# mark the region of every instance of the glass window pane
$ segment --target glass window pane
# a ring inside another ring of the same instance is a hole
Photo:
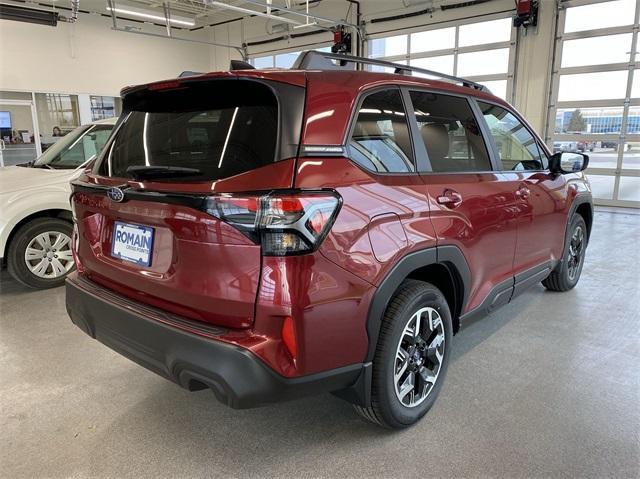
[[[101,96],[96,96],[92,95],[90,98],[92,121],[115,117],[119,114],[117,100],[115,97]]]
[[[640,202],[640,177],[629,177],[622,176],[620,179],[618,197],[619,200],[631,201],[635,201]]]
[[[458,57],[458,70],[457,74],[460,76],[474,76],[492,74],[508,73],[509,48],[498,49],[460,54]]]
[[[443,56],[438,56],[426,58],[414,59],[410,60],[410,65],[427,69],[446,74],[453,75],[454,63],[454,55],[445,55]]]
[[[281,54],[275,56],[275,66],[281,68],[291,68],[298,56],[300,52],[293,52],[289,53]]]
[[[632,98],[640,98],[640,70],[634,70],[633,82],[632,86],[631,95]]]
[[[470,107],[466,99],[440,94],[412,91],[410,94],[421,136],[427,151],[432,170],[436,172],[489,171],[491,167],[486,147],[478,126]]]
[[[622,125],[623,107],[602,107],[600,108],[577,108],[557,109],[556,113],[555,134],[570,133],[611,134],[620,133]],[[636,118],[640,121],[640,116]]]
[[[624,25],[629,25],[633,23],[636,4],[636,0],[617,0],[606,2],[568,8],[566,14],[565,27],[564,31],[569,32],[582,31]]]
[[[609,35],[582,39],[570,40],[563,42],[562,61],[561,67],[570,67],[588,65],[595,65],[613,63],[620,63],[629,62],[632,37],[632,33],[627,34]]]
[[[587,172],[587,177],[591,185],[592,191],[592,195],[594,199],[613,199],[613,194],[615,178],[614,176],[595,175]]]
[[[386,57],[390,56],[403,55],[407,54],[407,35],[401,35],[397,36],[371,40],[369,43],[369,58],[375,58]]]
[[[622,168],[625,169],[640,169],[640,142],[636,141],[630,141],[625,143],[625,148],[624,148]]]
[[[504,19],[461,25],[459,28],[459,47],[483,44],[508,41],[510,40],[512,26],[510,17]]]
[[[497,80],[493,81],[484,81],[479,83],[485,86],[490,90],[492,94],[498,97],[506,100],[507,90],[507,80]]]
[[[640,134],[640,107],[629,107],[628,119],[627,128],[627,133],[634,134]]]
[[[415,33],[411,35],[411,53],[416,53],[453,48],[455,47],[455,27],[427,31]]]
[[[55,169],[75,169],[96,156],[100,153],[112,131],[113,125],[86,125],[76,129],[64,137],[40,156],[35,164],[41,167],[45,165]]]
[[[505,170],[542,170],[546,165],[546,158],[543,157],[534,137],[515,116],[503,108],[495,105],[482,102],[478,102],[496,145],[502,163]]]
[[[263,57],[259,57],[251,59],[253,65],[256,69],[271,68],[274,66],[274,57],[272,56],[267,56]]]
[[[622,99],[625,97],[628,73],[627,71],[611,71],[607,72],[561,75],[559,85],[558,101],[573,101],[588,100],[611,99]]]
[[[0,158],[5,166],[23,164],[35,159],[37,155],[35,144],[33,119],[32,118],[31,106],[19,105],[4,104],[0,104],[0,138],[4,143],[0,154]]]
[[[80,125],[78,103],[77,95],[72,95],[49,93],[35,93],[38,124],[43,151],[54,143],[60,138]]]
[[[399,89],[376,92],[366,97],[359,111],[357,120],[350,143],[350,157],[364,167],[374,171],[385,172],[410,172],[415,170],[412,158],[412,151],[407,121]]]
[[[258,83],[240,85],[235,80],[220,80],[216,87],[216,95],[204,95],[205,87],[194,85],[174,91],[152,101],[153,93],[131,101],[131,113],[121,125],[112,142],[106,160],[100,165],[101,173],[116,177],[128,177],[128,168],[132,166],[175,166],[195,169],[194,174],[179,181],[211,181],[226,178],[273,163],[278,135],[278,104],[274,93],[267,87]]]
[[[615,141],[605,140],[601,141],[588,141],[578,142],[558,141],[554,142],[554,152],[561,151],[581,151],[586,152],[589,156],[589,168],[608,168],[615,169],[617,165],[619,143]]]

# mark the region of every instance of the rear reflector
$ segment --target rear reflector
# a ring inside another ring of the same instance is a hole
[[[316,250],[330,229],[339,209],[341,199],[335,191],[301,191],[294,193],[273,193],[261,196],[243,195],[221,195],[208,197],[205,209],[207,213],[224,221],[237,228],[254,241],[262,244],[262,251],[264,256],[280,256],[300,254]]]
[[[294,322],[291,316],[287,316],[284,321],[282,327],[282,333],[281,331],[283,341],[293,359],[297,359],[297,343],[295,337]]]

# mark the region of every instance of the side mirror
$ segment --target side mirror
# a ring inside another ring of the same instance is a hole
[[[574,173],[582,171],[586,169],[589,163],[589,157],[588,155],[576,152],[558,152],[549,158],[549,168],[551,172],[562,174]]]

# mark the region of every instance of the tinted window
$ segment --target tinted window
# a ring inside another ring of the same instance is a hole
[[[173,166],[198,169],[201,173],[180,180],[209,181],[230,177],[274,162],[278,128],[278,108],[276,98],[267,87],[256,83],[234,81],[212,85],[202,85],[166,92],[151,92],[129,103],[129,113],[116,135],[100,168],[102,174],[119,177],[128,177],[127,168],[134,166]]]
[[[546,158],[539,148],[534,137],[515,116],[502,107],[482,102],[478,102],[493,137],[505,170],[541,170],[546,168]]]
[[[392,172],[415,172],[408,126],[400,91],[396,89],[391,89],[371,94],[365,98],[359,110],[356,123],[350,142],[350,157],[355,161],[366,168],[383,173]]]
[[[467,100],[463,98],[426,92],[413,91],[410,93],[421,137],[425,145],[433,172],[462,172],[485,171],[492,170],[486,147],[477,122]]]

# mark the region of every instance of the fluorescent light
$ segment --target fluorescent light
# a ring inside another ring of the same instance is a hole
[[[134,7],[128,7],[124,8],[120,7],[112,8],[107,5],[106,10],[122,14],[129,15],[146,19],[159,21],[166,24],[166,18],[162,15],[154,14],[144,10],[135,9]],[[170,23],[173,24],[192,27],[195,25],[195,20],[184,17],[176,17],[170,14]]]
[[[277,20],[294,25],[304,25],[299,22],[282,16],[281,16],[241,7],[213,0],[205,0],[205,3],[210,6],[216,6],[239,12]]]

